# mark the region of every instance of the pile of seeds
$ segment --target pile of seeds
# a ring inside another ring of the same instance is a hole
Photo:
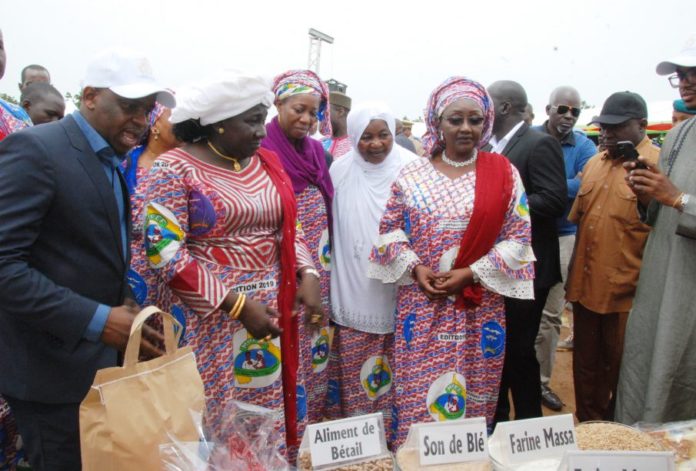
[[[339,468],[337,468],[333,471],[392,471],[394,468],[393,458],[384,456],[386,457],[380,457],[366,462],[355,464],[348,464]],[[298,459],[298,471],[312,471],[311,458],[311,453],[302,451]]]
[[[651,436],[634,428],[621,424],[609,422],[587,422],[576,425],[576,434],[578,447],[582,450],[629,451],[664,451],[664,448],[657,443]]]
[[[489,471],[492,469],[490,461],[481,462],[483,461],[474,462],[451,464],[434,465],[421,468],[419,462],[420,461],[418,448],[400,448],[396,455],[397,463],[402,471],[418,471],[421,469],[426,469],[429,471]]]

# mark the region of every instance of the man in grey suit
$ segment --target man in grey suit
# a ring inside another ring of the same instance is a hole
[[[130,210],[125,182],[117,167],[122,156],[139,141],[147,126],[147,116],[157,100],[169,108],[175,105],[174,97],[155,82],[146,59],[126,52],[108,51],[98,55],[88,67],[83,86],[80,110],[61,120],[13,134],[0,143],[0,358],[0,390],[15,415],[31,466],[36,471],[72,471],[81,469],[78,416],[79,405],[90,387],[97,369],[117,365],[117,351],[125,348],[131,324],[138,309],[129,300],[126,276],[129,259]],[[140,350],[149,356],[161,353],[154,345],[161,336],[148,328]]]
[[[495,418],[496,422],[509,420],[510,407],[508,401],[508,390],[512,393],[516,420],[542,416],[540,371],[535,349],[535,341],[539,328],[543,308],[551,287],[561,280],[558,234],[556,220],[564,214],[567,200],[567,187],[562,149],[557,140],[551,136],[531,129],[523,120],[527,102],[526,92],[519,83],[511,81],[497,81],[487,88],[494,102],[495,111],[494,136],[491,140],[492,151],[505,155],[518,170],[526,190],[532,227],[532,247],[536,258],[534,287],[536,299],[530,300],[505,299],[506,309],[506,349],[498,405]]]

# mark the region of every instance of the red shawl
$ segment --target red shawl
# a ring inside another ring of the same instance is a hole
[[[284,393],[285,418],[287,445],[292,446],[297,444],[297,410],[296,395],[297,375],[299,363],[298,329],[297,320],[293,318],[293,311],[296,289],[296,264],[295,241],[297,212],[294,192],[292,183],[277,155],[271,151],[261,148],[256,152],[281,198],[283,214],[281,252],[280,287],[278,297],[278,310],[280,314],[280,326],[283,330],[281,337],[282,365],[282,378]]]
[[[513,190],[513,183],[511,165],[507,158],[499,154],[479,151],[476,167],[476,178],[473,214],[461,241],[459,251],[452,269],[466,268],[487,254],[493,247],[502,228]],[[477,283],[465,287],[455,304],[458,309],[471,308],[480,305],[482,298],[482,286]]]

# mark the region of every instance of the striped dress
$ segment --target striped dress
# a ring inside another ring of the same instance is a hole
[[[392,194],[380,224],[380,239],[370,256],[369,276],[388,282],[398,282],[394,359],[392,367],[394,398],[391,427],[391,440],[395,448],[406,440],[410,425],[421,422],[451,420],[467,417],[485,417],[490,426],[494,415],[503,363],[505,340],[505,322],[503,296],[531,297],[533,272],[529,213],[523,186],[515,168],[510,166],[515,185],[501,232],[495,245],[487,255],[471,265],[484,287],[481,305],[473,309],[457,310],[453,297],[431,302],[411,278],[411,270],[418,264],[424,264],[436,272],[450,271],[456,257],[461,239],[472,214],[476,179],[474,171],[452,179],[437,171],[428,158],[407,164],[392,187]]]
[[[149,262],[157,271],[170,292],[181,300],[185,322],[185,342],[193,347],[208,399],[209,418],[215,423],[224,416],[226,405],[233,399],[270,408],[278,411],[278,427],[284,438],[283,401],[280,340],[275,339],[269,342],[257,341],[249,335],[243,325],[218,308],[230,290],[241,293],[276,310],[280,271],[280,240],[282,221],[281,200],[259,157],[252,157],[248,166],[239,172],[233,172],[202,162],[179,148],[160,156],[151,172],[144,217],[145,247]],[[307,409],[305,385],[300,371],[297,388],[298,408],[298,433],[301,438],[306,422]],[[296,246],[299,267],[311,263],[311,259],[299,231]],[[167,309],[166,293],[163,297]]]
[[[333,336],[332,329],[329,325],[330,303],[329,299],[330,279],[330,249],[327,213],[323,197],[316,186],[310,185],[300,194],[296,194],[299,224],[310,252],[313,266],[317,268],[320,274],[321,296],[324,313],[324,321],[318,331],[313,331],[306,326],[304,322],[300,322],[300,347],[303,352],[304,360],[300,362],[307,388],[307,402],[309,423],[315,423],[321,421],[324,417],[324,408],[326,401],[328,378],[328,369],[330,345]]]

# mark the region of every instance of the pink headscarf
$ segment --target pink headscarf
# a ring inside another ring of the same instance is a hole
[[[447,79],[432,92],[428,101],[425,118],[427,131],[423,138],[423,145],[428,155],[433,155],[444,149],[444,142],[438,134],[438,127],[441,115],[447,106],[456,101],[463,98],[471,100],[478,104],[482,109],[484,116],[483,132],[477,148],[485,146],[491,137],[494,118],[494,108],[492,99],[482,84],[462,76],[454,76]]]
[[[329,137],[332,135],[329,106],[328,107],[329,93],[327,85],[312,70],[290,70],[275,77],[273,84],[273,92],[279,100],[300,94],[310,94],[314,96],[319,96],[321,100],[317,116],[320,123],[319,132],[323,135]]]

